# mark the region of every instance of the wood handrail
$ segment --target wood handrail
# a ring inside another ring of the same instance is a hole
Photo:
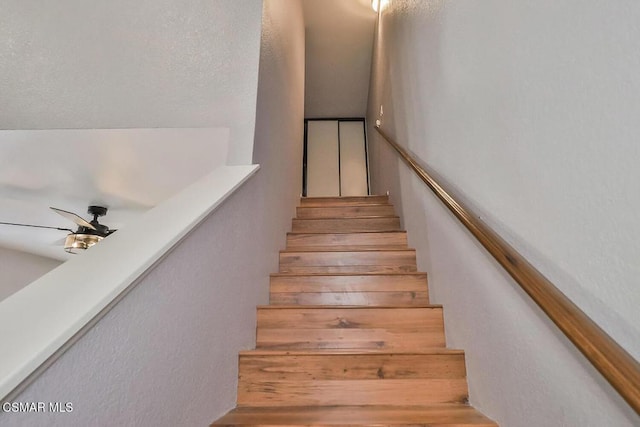
[[[374,126],[380,135],[400,154],[402,158],[446,206],[478,240],[522,288],[548,316],[636,412],[640,415],[640,364],[554,285],[537,270],[519,253],[471,211],[458,202],[401,146],[382,130],[379,126]]]

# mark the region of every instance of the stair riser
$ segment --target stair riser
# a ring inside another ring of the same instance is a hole
[[[344,267],[363,265],[402,266],[417,267],[415,250],[402,250],[400,251],[379,251],[325,252],[281,252],[279,259],[281,270],[294,266],[346,266]]]
[[[466,379],[446,379],[444,380],[384,380],[378,381],[364,380],[342,381],[324,381],[320,380],[302,381],[283,381],[258,383],[243,385],[238,392],[238,406],[265,406],[350,405],[422,405],[426,404],[464,402],[468,399]]]
[[[431,347],[445,347],[444,333],[436,327],[432,330],[424,329],[412,330],[368,329],[352,329],[354,330],[341,329],[258,329],[256,348],[261,349],[283,350],[322,349],[353,349],[368,350],[372,349],[393,350],[407,350],[416,351]]]
[[[239,403],[252,406],[285,404],[292,405],[308,405],[310,399],[320,400],[315,404],[328,405],[392,404],[407,405],[443,402],[464,401],[467,397],[466,392],[464,355],[460,353],[447,355],[440,354],[426,355],[397,354],[343,355],[291,355],[269,356],[240,356]]]
[[[389,202],[388,196],[369,196],[365,197],[314,197],[308,198],[304,197],[300,199],[300,206],[304,207],[321,206],[319,207],[328,206],[363,205],[388,204]]]
[[[400,226],[400,222],[398,217],[382,217],[378,218],[320,219],[292,219],[292,232],[297,233],[338,233],[361,232],[372,232],[401,231]]]
[[[351,275],[335,276],[299,275],[283,276],[273,275],[270,279],[270,289],[272,293],[285,292],[358,292],[401,291],[418,292],[427,291],[427,277],[425,273],[416,274],[370,275]]]
[[[451,351],[451,354],[361,354],[354,355],[344,354],[264,355],[241,354],[239,361],[240,384],[281,381],[330,380],[341,380],[346,382],[353,380],[377,380],[398,379],[413,380],[466,378],[464,353]]]
[[[377,251],[349,252],[281,252],[280,257],[280,273],[372,273],[417,272],[416,258],[414,249],[404,251]]]
[[[369,247],[376,246],[383,250],[386,247],[407,247],[407,235],[405,231],[399,231],[395,232],[385,232],[377,233],[373,232],[357,233],[343,233],[301,234],[287,233],[287,249],[303,248],[322,247],[359,246],[364,246]]]
[[[418,329],[436,326],[443,327],[443,307],[437,306],[414,308],[403,308],[387,307],[375,308],[365,307],[307,308],[266,306],[257,308],[257,328],[326,328],[349,329],[365,328]]]
[[[416,304],[425,305],[429,303],[426,274],[409,274],[405,275],[366,275],[344,276],[271,276],[270,299],[270,304],[293,305],[363,305],[367,306],[410,305]]]
[[[417,350],[429,347],[444,347],[445,343],[442,308],[377,308],[373,307],[353,308],[285,308],[279,309],[274,305],[271,309],[258,309],[257,348],[270,349],[396,349]]]
[[[280,273],[309,274],[356,274],[379,273],[383,274],[402,273],[411,273],[417,271],[416,267],[411,265],[405,266],[364,265],[362,266],[354,265],[356,266],[289,266],[280,269]]]
[[[403,291],[399,292],[361,292],[314,292],[278,293],[270,293],[270,304],[279,305],[319,305],[350,306],[354,305],[371,306],[385,306],[394,305],[399,306],[424,305],[429,303],[428,292]]]
[[[379,216],[394,216],[395,212],[392,205],[370,205],[368,206],[356,206],[324,207],[298,207],[296,211],[298,219],[311,218],[331,218],[354,217]]]

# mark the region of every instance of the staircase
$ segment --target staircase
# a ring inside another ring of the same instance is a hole
[[[400,222],[386,196],[330,198],[303,198],[287,238],[287,248],[280,253],[280,272],[271,276],[270,305],[258,307],[256,350],[240,352],[237,407],[211,425],[220,426],[498,426],[468,404],[468,391],[463,350],[446,349],[442,306],[429,304],[426,274],[417,271],[415,250],[408,248],[406,232],[400,229]]]

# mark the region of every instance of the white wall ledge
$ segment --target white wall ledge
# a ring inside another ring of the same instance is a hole
[[[145,273],[259,169],[258,165],[222,166],[170,199],[152,209],[96,246],[52,271],[0,303],[0,332],[3,342],[0,352],[0,394],[4,400],[18,394],[119,301]]]

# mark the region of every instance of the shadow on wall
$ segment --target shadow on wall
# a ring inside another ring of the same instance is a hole
[[[0,302],[45,274],[59,266],[63,262],[28,253],[0,247],[0,269],[2,276],[0,283]]]

